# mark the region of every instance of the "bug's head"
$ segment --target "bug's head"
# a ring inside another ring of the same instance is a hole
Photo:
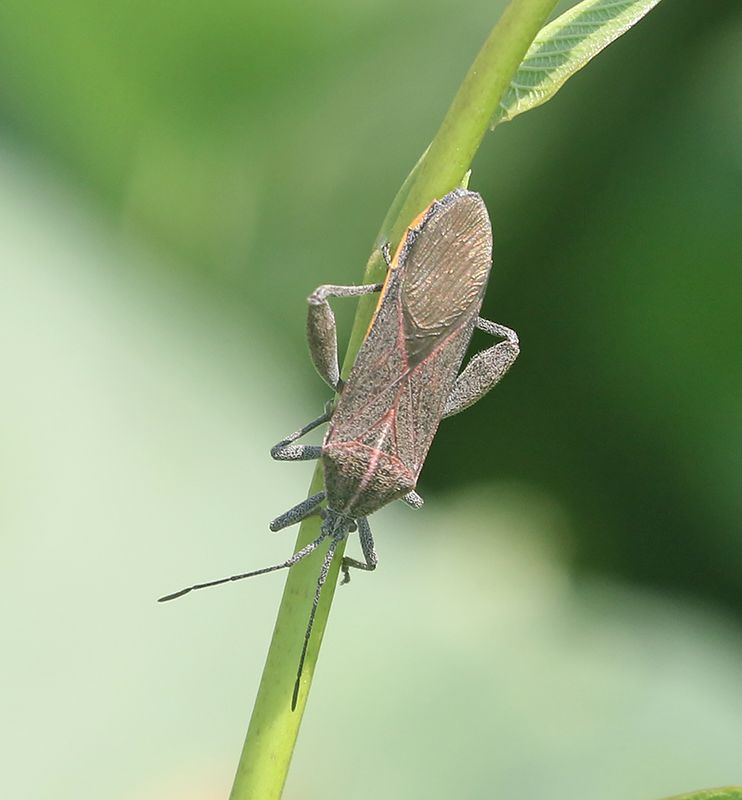
[[[328,507],[322,512],[322,532],[333,538],[342,539],[349,533],[357,530],[357,525],[355,519],[343,513]]]

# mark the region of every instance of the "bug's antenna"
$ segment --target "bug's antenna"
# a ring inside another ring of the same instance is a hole
[[[323,541],[327,534],[323,531],[316,539],[297,552],[291,557],[282,563],[261,569],[208,582],[198,584],[182,589],[176,592],[159,598],[157,602],[166,602],[180,597],[195,590],[206,588],[263,574],[290,567],[314,551]],[[312,619],[314,615],[314,610],[313,608]]]
[[[346,537],[344,536],[334,536],[326,554],[319,574],[312,606],[306,630],[291,702],[291,709],[293,712],[296,708],[305,659],[322,588],[326,580],[335,552],[336,546]]]

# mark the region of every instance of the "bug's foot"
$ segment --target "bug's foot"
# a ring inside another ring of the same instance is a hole
[[[390,248],[390,244],[387,240],[382,246],[381,249],[381,253],[384,260],[387,266],[387,267],[391,267],[392,262]]]

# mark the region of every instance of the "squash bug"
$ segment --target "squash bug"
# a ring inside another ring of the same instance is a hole
[[[307,333],[311,358],[322,379],[338,394],[334,407],[329,403],[322,415],[277,443],[271,450],[273,459],[291,461],[321,459],[326,487],[270,522],[270,530],[277,531],[318,513],[322,518],[320,536],[280,564],[192,586],[159,599],[165,602],[195,590],[291,567],[328,540],[305,633],[292,700],[295,709],[304,662],[320,595],[338,544],[357,529],[364,561],[342,558],[343,584],[350,580],[350,567],[370,571],[377,567],[377,557],[367,517],[397,498],[418,509],[423,502],[414,488],[440,421],[467,408],[486,394],[505,374],[519,354],[518,336],[511,329],[478,317],[492,262],[492,231],[485,204],[479,194],[458,188],[432,204],[410,224],[392,259],[387,245],[382,251],[389,269],[383,284],[352,286],[321,285],[309,296]],[[354,297],[380,292],[375,313],[346,383],[340,380],[335,319],[327,299]],[[459,375],[460,368],[475,327],[502,340],[474,356]],[[297,440],[323,423],[330,423],[321,446],[294,444]]]

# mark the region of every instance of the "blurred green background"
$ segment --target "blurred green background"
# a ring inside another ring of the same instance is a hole
[[[328,394],[309,363],[304,341],[305,297],[317,284],[357,282],[385,210],[436,126],[504,2],[233,2],[25,3],[7,0],[0,9],[0,302],[4,673],[2,703],[3,795],[15,798],[222,798],[229,790],[283,585],[279,576],[157,608],[154,598],[183,584],[281,560],[292,546],[293,532],[270,537],[266,522],[303,496],[311,469],[269,461],[269,445],[317,413]],[[442,427],[423,474],[424,512],[390,508],[374,518],[381,568],[338,594],[287,790],[287,798],[659,797],[703,785],[742,782],[742,362],[737,339],[742,279],[742,6],[738,0],[668,0],[568,84],[554,101],[486,137],[470,183],[488,202],[495,230],[495,267],[484,315],[517,328],[523,356],[496,394]],[[337,313],[346,334],[353,307],[339,305]]]

